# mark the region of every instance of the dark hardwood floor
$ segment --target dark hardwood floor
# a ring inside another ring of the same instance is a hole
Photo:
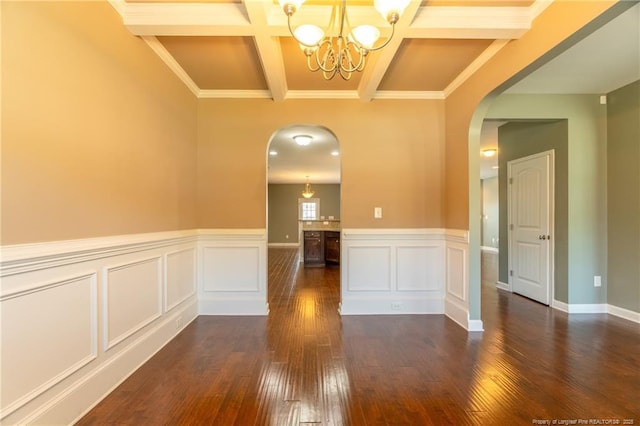
[[[80,421],[80,425],[312,425],[532,425],[536,420],[588,422],[611,421],[640,425],[640,327],[634,323],[602,314],[569,315],[495,288],[495,282],[483,282],[482,316],[485,332],[469,334],[443,315],[386,316],[339,316],[339,267],[299,268],[296,249],[269,249],[269,303],[271,311],[268,317],[199,317]]]

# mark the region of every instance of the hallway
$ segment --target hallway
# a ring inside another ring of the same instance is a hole
[[[494,288],[489,282],[483,283],[483,319],[486,332],[470,334],[443,315],[355,316],[340,317],[337,311],[339,300],[339,267],[303,268],[298,262],[297,249],[269,249],[269,297],[270,313],[268,317],[229,317],[201,316],[78,422],[83,425],[127,424],[134,425],[185,424],[240,425],[353,425],[532,424],[533,419],[608,419],[640,421],[638,390],[640,386],[640,336],[637,324],[602,314],[569,315]]]

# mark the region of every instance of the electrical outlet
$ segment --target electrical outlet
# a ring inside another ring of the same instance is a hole
[[[391,302],[391,309],[394,310],[398,311],[401,310],[402,307],[402,303],[400,302]]]
[[[285,239],[289,239],[289,235],[287,235],[289,234],[285,235]]]
[[[178,316],[175,320],[175,328],[176,330],[180,328],[182,325],[182,316]]]
[[[601,287],[601,276],[594,276],[594,287]]]

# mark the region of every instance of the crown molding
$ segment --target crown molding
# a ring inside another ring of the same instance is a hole
[[[442,100],[446,99],[444,91],[378,91],[373,94],[373,99],[386,99],[409,100],[415,99],[416,100]]]
[[[284,99],[359,99],[357,91],[353,90],[289,90],[286,95]]]
[[[284,97],[285,100],[306,99],[311,99],[356,100],[360,99],[357,92],[353,90],[348,91],[344,90],[288,90]],[[271,99],[272,97],[270,90],[199,90],[196,94],[198,98],[205,99]],[[445,92],[441,91],[377,91],[372,99],[387,100],[445,100]]]
[[[272,97],[270,90],[210,90],[199,90],[197,94],[196,94],[198,98],[205,99],[220,99],[224,98],[247,99],[271,99]]]

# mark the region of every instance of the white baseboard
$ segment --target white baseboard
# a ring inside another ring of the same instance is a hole
[[[510,285],[507,283],[503,283],[505,282],[498,281],[496,284],[496,288],[507,291],[511,292],[512,291]]]
[[[608,304],[568,304],[555,300],[553,300],[552,307],[554,308],[570,314],[574,314],[605,313],[640,324],[640,313],[629,310]]]
[[[607,307],[607,313],[608,313],[617,317],[625,319],[636,323],[640,323],[640,312],[637,312],[626,309],[609,304]]]
[[[463,306],[455,300],[450,297],[445,297],[445,315],[464,328],[467,329],[468,312],[467,308]]]
[[[570,314],[577,314],[600,313],[607,313],[607,304],[568,304],[554,299],[551,305],[554,308]]]
[[[394,315],[417,314],[444,314],[444,305],[441,298],[393,298],[392,300],[388,298],[371,298],[363,297],[361,298],[353,298],[343,299],[339,308],[340,315]]]
[[[269,311],[269,307],[262,298],[217,298],[203,299],[202,296],[198,302],[198,314],[202,315],[235,316],[233,315],[246,316],[261,316],[268,315]]]
[[[482,320],[472,320],[468,319],[468,325],[467,330],[470,332],[480,332],[484,331],[483,324]]]
[[[461,305],[461,302],[452,297],[447,297],[445,300],[445,315],[469,332],[479,332],[484,331],[482,320],[470,320],[467,308]]]

